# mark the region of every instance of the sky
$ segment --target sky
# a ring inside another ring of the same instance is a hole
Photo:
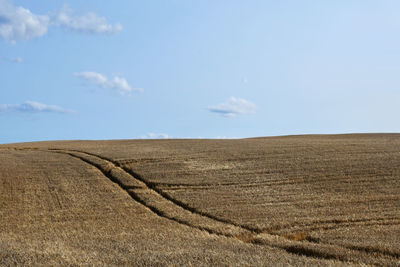
[[[0,143],[51,140],[93,139],[188,138],[232,138],[302,134],[318,134],[364,132],[400,132],[399,114],[400,110],[400,1],[339,0],[335,1],[199,0],[151,0],[141,1],[63,0],[0,0]]]

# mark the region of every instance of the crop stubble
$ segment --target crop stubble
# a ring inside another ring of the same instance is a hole
[[[258,249],[275,247],[287,250],[281,252],[292,257],[296,254],[317,258],[333,259],[356,263],[385,264],[398,263],[400,246],[400,199],[399,195],[400,183],[400,135],[385,135],[294,136],[288,137],[232,140],[137,140],[90,142],[85,141],[49,142],[13,145],[14,148],[36,148],[64,153],[90,161],[98,161],[104,165],[103,173],[115,180],[124,175],[115,173],[118,168],[124,173],[131,175],[124,178],[126,183],[143,182],[122,189],[133,192],[145,206],[161,211],[161,218],[213,233],[231,236],[230,240],[238,239],[251,243]],[[37,174],[43,179],[47,178],[47,191],[35,196],[46,195],[52,207],[67,212],[72,208],[63,209],[67,197],[60,182],[65,175],[58,174],[60,169],[78,168],[71,166],[56,167],[47,164],[43,171],[49,169],[57,174],[53,182],[45,172]],[[19,194],[15,189],[11,189],[2,200],[12,206]],[[51,153],[23,150],[12,152],[29,159],[29,153]],[[12,179],[5,179],[1,176],[3,183],[14,183]],[[63,155],[65,163],[76,162]],[[103,190],[103,186],[96,183],[95,190]],[[81,193],[82,200],[76,202],[85,202],[85,193]],[[42,154],[39,158],[46,162],[47,158]],[[17,188],[9,184],[3,188]],[[87,165],[78,169],[87,171]],[[86,173],[80,177],[92,177]],[[46,186],[38,185],[41,191]],[[32,212],[36,217],[38,212]]]

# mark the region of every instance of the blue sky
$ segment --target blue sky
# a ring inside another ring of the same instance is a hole
[[[382,132],[400,132],[398,117],[400,109],[400,52],[400,1],[272,1],[206,0],[86,1],[0,0],[0,143],[45,140],[87,139],[180,138],[246,137],[314,133]]]

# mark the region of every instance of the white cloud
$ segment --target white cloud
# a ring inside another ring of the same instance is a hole
[[[82,15],[75,15],[71,8],[66,7],[65,5],[57,15],[55,19],[55,24],[66,28],[72,30],[80,32],[89,33],[116,33],[122,31],[122,25],[118,24],[118,23],[113,25],[108,23],[106,18],[98,16],[94,13],[90,12]]]
[[[48,32],[48,28],[50,20],[49,16],[43,15],[37,15],[30,12],[31,11],[22,7],[16,7],[11,4],[6,0],[0,0],[0,38],[9,41],[14,42],[22,40],[27,40],[43,36]]]
[[[18,57],[14,58],[10,58],[10,61],[16,63],[21,63],[25,60],[22,59],[24,58]]]
[[[236,115],[243,114],[250,114],[255,113],[256,109],[256,105],[253,103],[247,100],[241,98],[231,97],[228,101],[215,106],[212,106],[208,108],[209,111],[220,114],[223,116],[228,117],[235,117]]]
[[[21,104],[0,104],[0,114],[13,112],[32,113],[38,113],[42,112],[53,113],[75,113],[74,111],[65,109],[55,105],[48,105],[32,101],[27,101]]]
[[[149,133],[146,135],[141,136],[141,139],[167,139],[171,138],[170,136],[164,133]]]
[[[125,78],[117,76],[116,75],[113,79],[113,81],[111,83],[112,88],[123,92],[129,92],[133,90],[134,89],[130,86]]]
[[[119,76],[114,76],[112,80],[108,79],[105,75],[96,72],[86,71],[87,72],[83,72],[75,73],[75,75],[84,81],[91,83],[95,85],[103,88],[112,89],[117,91],[121,94],[124,94],[129,93],[133,91],[142,91],[142,89],[138,88],[133,88],[129,85],[128,81],[124,78]]]
[[[13,43],[23,40],[28,40],[46,35],[50,26],[54,26],[63,27],[78,32],[99,34],[116,33],[122,30],[122,25],[118,24],[109,24],[106,18],[91,12],[76,16],[72,10],[65,6],[54,16],[33,14],[30,10],[20,6],[14,6],[11,0],[0,0],[0,38]]]
[[[212,139],[239,139],[239,137],[233,137],[221,136],[217,136]]]
[[[75,77],[76,76],[82,79],[90,82],[98,86],[105,87],[107,87],[109,83],[107,77],[99,73],[93,72],[89,72],[89,71],[87,72],[83,72],[75,73]]]
[[[24,61],[25,60],[21,57],[17,57],[13,58],[9,57],[4,57],[2,58],[5,62],[6,61],[14,63],[23,63]]]

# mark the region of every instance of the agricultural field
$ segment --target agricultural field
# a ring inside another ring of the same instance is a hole
[[[400,134],[352,134],[348,135],[319,135],[272,137],[230,140],[192,139],[89,141],[57,141],[0,145],[0,265],[161,265],[227,265],[269,266],[274,265],[318,265],[323,266],[400,265]]]

